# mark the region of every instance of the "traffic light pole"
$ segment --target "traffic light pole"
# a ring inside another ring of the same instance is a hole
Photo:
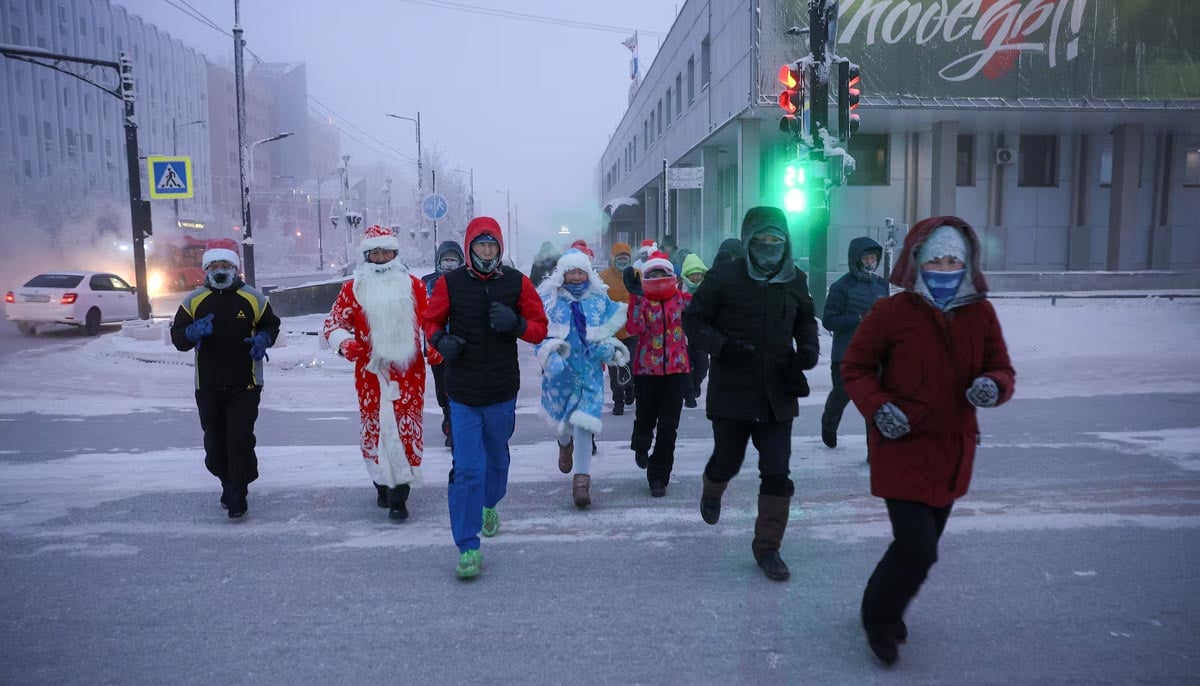
[[[820,170],[821,175],[809,183],[809,286],[817,312],[822,312],[827,293],[828,269],[828,233],[830,221],[829,194],[824,173],[827,166],[827,159],[824,140],[829,134],[829,77],[832,70],[825,68],[828,48],[830,18],[837,16],[838,2],[827,4],[822,0],[809,0],[809,38],[812,60],[809,66],[811,90],[811,126],[813,134],[813,147],[810,153],[810,169]]]
[[[149,202],[142,199],[140,192],[141,188],[134,83],[132,72],[132,62],[126,53],[120,53],[117,61],[106,60],[51,53],[44,50],[12,45],[0,45],[0,55],[51,69],[80,80],[122,100],[124,107],[124,126],[129,183],[132,243],[133,247],[136,294],[139,318],[147,321],[151,315],[146,270],[145,237],[151,234],[152,228]],[[115,88],[109,88],[65,67],[67,63],[109,68],[116,72],[119,82]]]

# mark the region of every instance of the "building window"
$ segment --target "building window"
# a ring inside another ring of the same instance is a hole
[[[702,40],[701,49],[701,90],[708,87],[710,82],[711,76],[710,49],[710,41],[707,36]]]
[[[889,185],[890,181],[889,166],[889,136],[885,134],[857,134],[851,138],[848,144],[848,151],[855,160],[857,165],[854,173],[849,176],[848,184],[860,186],[883,185]]]
[[[1112,178],[1113,152],[1111,141],[1102,148],[1099,164],[1099,182],[1101,186],[1111,186]]]
[[[636,134],[633,138],[632,151],[632,163],[635,164],[637,159],[636,155],[637,149],[636,142],[637,144],[637,137]]]
[[[48,142],[51,138],[51,124],[47,121],[43,121],[43,139]]]
[[[661,99],[657,103],[657,107],[658,123],[656,131],[656,136],[661,136],[663,129],[663,103]]]
[[[89,133],[86,137],[86,141],[87,151],[89,154],[94,153],[94,142],[93,135]]]
[[[70,86],[65,86],[63,89],[63,104],[65,109],[69,109],[71,105],[70,90]]]
[[[677,74],[675,82],[675,103],[676,117],[678,118],[682,113],[682,74]]]
[[[65,24],[67,20],[66,16],[65,7],[61,6],[59,8],[59,20],[60,24]]]
[[[1184,186],[1200,186],[1200,145],[1192,145],[1187,148],[1185,152],[1185,159],[1184,182]]]
[[[650,126],[651,134],[655,133],[656,120],[654,110],[650,114]]]
[[[46,49],[47,47],[47,39],[43,36],[37,36],[36,43],[39,48]]]
[[[102,26],[98,28],[98,40],[100,45],[106,45],[106,33],[105,28]]]
[[[32,165],[30,160],[23,160],[23,171],[26,178],[32,178]]]
[[[105,153],[106,157],[112,157],[113,152],[112,145],[112,140],[109,138],[105,138]]]
[[[669,129],[672,119],[672,89],[668,88],[666,92],[666,114],[667,126]]]
[[[19,134],[24,137],[29,135],[29,130],[28,121],[27,117],[23,114],[18,116],[18,126]]]
[[[970,187],[975,186],[975,137],[971,135],[957,135],[956,175],[956,185],[962,187]]]
[[[643,120],[643,151],[648,150],[649,134],[649,124],[647,120]]]
[[[44,15],[44,0],[36,0],[35,6],[38,16]]]
[[[695,58],[693,56],[688,58],[687,67],[687,86],[688,102],[689,106],[694,103],[695,95]]]
[[[48,96],[48,92],[46,80],[42,79],[39,83],[40,93],[42,100],[47,100]]]
[[[14,44],[18,45],[22,44],[22,34],[20,28],[15,24],[10,26],[10,33],[12,37]]]
[[[79,31],[81,36],[87,36],[87,27],[86,20],[82,17],[80,17],[79,22]]]
[[[1022,187],[1052,187],[1057,185],[1057,137],[1053,135],[1021,135],[1019,142],[1019,156],[1018,185]]]

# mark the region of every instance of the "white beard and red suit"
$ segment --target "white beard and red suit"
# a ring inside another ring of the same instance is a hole
[[[419,327],[427,302],[426,285],[410,274],[401,262],[394,260],[383,266],[365,262],[356,270],[353,281],[344,284],[324,325],[324,335],[333,350],[340,350],[347,341],[355,341],[368,352],[355,361],[355,384],[359,401],[361,426],[361,450],[369,473],[374,483],[391,488],[407,484],[421,484],[421,464],[423,452],[423,406],[426,375]],[[392,416],[381,418],[381,406],[384,399],[391,402]]]

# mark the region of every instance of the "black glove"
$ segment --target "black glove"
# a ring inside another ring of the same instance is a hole
[[[460,357],[466,345],[466,340],[461,337],[445,333],[441,333],[431,341],[434,346],[443,357],[446,362],[452,362]]]
[[[794,359],[795,363],[799,365],[802,370],[811,370],[819,363],[819,350],[806,345],[802,345],[797,348]]]
[[[756,352],[756,348],[753,344],[743,341],[737,339],[729,338],[722,346],[720,353],[720,359],[724,361],[734,362],[751,360]]]
[[[966,397],[972,405],[982,408],[991,408],[997,405],[999,398],[999,388],[995,381],[989,377],[982,376],[975,379],[972,385],[966,392]]]
[[[490,321],[490,325],[492,329],[500,333],[507,333],[518,337],[525,329],[525,321],[515,312],[510,308],[500,303],[493,302],[489,309]]]
[[[874,423],[885,438],[892,439],[898,439],[909,433],[911,429],[907,418],[901,410],[892,403],[886,403],[874,413]]]
[[[641,281],[641,275],[634,267],[630,266],[625,269],[622,274],[623,284],[628,292],[633,295],[642,296],[643,292]]]

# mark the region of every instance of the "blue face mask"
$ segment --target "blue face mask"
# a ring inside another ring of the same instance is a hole
[[[570,294],[579,299],[584,293],[586,293],[590,286],[590,281],[585,281],[578,283],[564,283],[563,288],[567,290]]]
[[[236,275],[236,271],[232,269],[214,269],[206,272],[206,278],[207,282],[211,287],[219,290],[227,288],[231,285]]]
[[[937,271],[922,269],[921,274],[933,300],[940,307],[947,305],[954,297],[966,273],[965,269],[954,271]]]

